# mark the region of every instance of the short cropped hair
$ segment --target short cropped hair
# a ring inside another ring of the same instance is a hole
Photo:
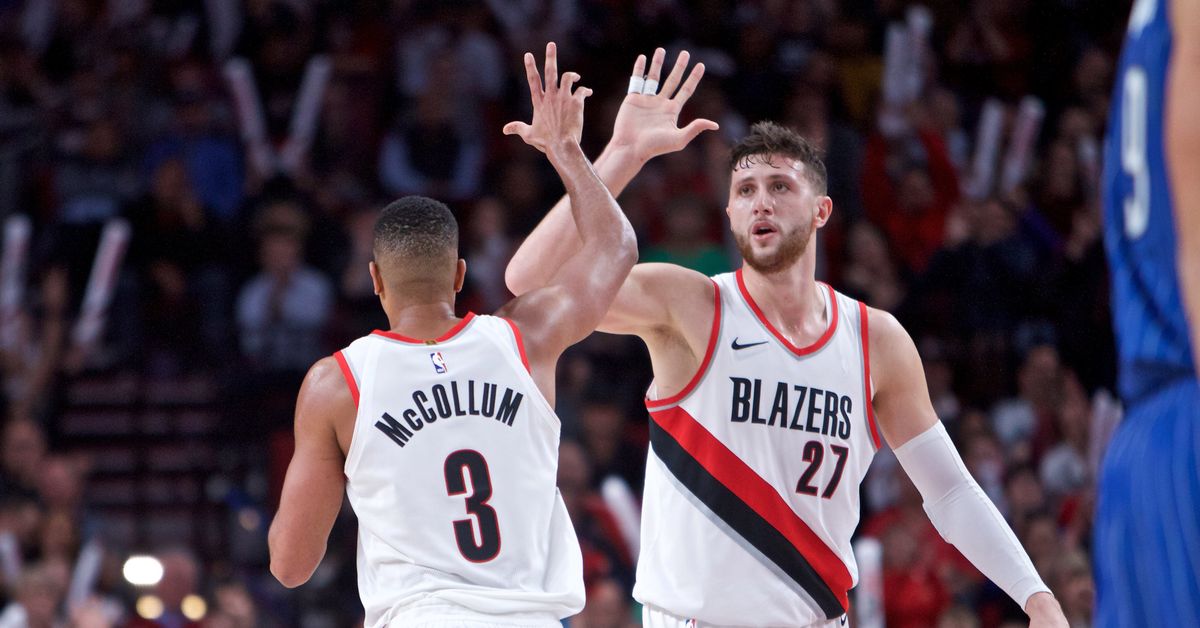
[[[457,256],[458,246],[458,224],[450,209],[442,202],[422,196],[406,196],[390,203],[381,212],[374,226],[374,254],[377,262],[383,257],[399,258],[410,262],[437,261],[441,258]]]
[[[772,156],[779,156],[800,161],[804,164],[806,177],[813,186],[818,194],[825,194],[827,189],[827,171],[819,150],[795,131],[789,128],[771,121],[763,121],[753,125],[749,134],[731,148],[730,169],[736,170],[760,161],[770,164]]]

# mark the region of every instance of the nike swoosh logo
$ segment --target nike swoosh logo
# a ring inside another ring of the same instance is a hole
[[[767,343],[767,341],[763,341],[744,344],[739,344],[737,338],[733,339],[731,347],[734,351],[739,350],[765,344]]]

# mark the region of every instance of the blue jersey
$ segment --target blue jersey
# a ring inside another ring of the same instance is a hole
[[[1169,0],[1137,0],[1133,9],[1120,62],[1105,146],[1103,189],[1106,247],[1110,262],[1112,282],[1112,304],[1120,367],[1119,390],[1126,403],[1136,401],[1180,377],[1195,377],[1188,332],[1176,267],[1176,241],[1171,191],[1164,149],[1164,113],[1168,67],[1172,45]]]

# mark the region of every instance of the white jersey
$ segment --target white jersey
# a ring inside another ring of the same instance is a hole
[[[358,406],[352,440],[345,462],[348,497],[358,519],[358,585],[366,613],[366,628],[406,625],[438,608],[459,619],[494,621],[498,615],[510,623],[558,625],[556,620],[579,612],[584,602],[581,550],[556,485],[560,422],[529,374],[519,330],[504,318],[469,315],[438,340],[425,342],[378,330],[335,354]]]
[[[764,626],[818,626],[843,615],[848,607],[847,591],[858,581],[850,540],[859,518],[859,485],[880,442],[870,399],[865,306],[820,283],[829,327],[810,347],[794,347],[768,322],[750,296],[739,271],[716,276],[716,316],[702,367],[683,391],[667,399],[646,400],[651,417],[651,447],[646,474],[640,552],[634,596],[644,604],[705,624]]]

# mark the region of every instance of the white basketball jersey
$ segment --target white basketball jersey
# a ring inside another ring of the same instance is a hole
[[[504,318],[469,315],[438,340],[423,342],[380,330],[360,339],[336,355],[358,404],[355,426],[345,465],[348,497],[358,519],[358,587],[366,610],[366,628],[403,625],[431,605],[449,607],[457,618],[506,616],[506,620],[528,624],[549,623],[578,612],[584,604],[581,551],[556,484],[560,422],[530,376],[518,329]]]
[[[670,398],[646,401],[651,417],[651,448],[646,473],[640,553],[634,596],[643,603],[704,623],[746,626],[807,626],[843,616],[848,606],[847,592],[858,579],[850,541],[859,518],[859,485],[880,443],[870,404],[865,306],[820,283],[829,324],[823,335],[809,347],[794,347],[767,321],[749,295],[739,271],[716,276],[716,314],[707,352],[699,371],[684,390]]]

